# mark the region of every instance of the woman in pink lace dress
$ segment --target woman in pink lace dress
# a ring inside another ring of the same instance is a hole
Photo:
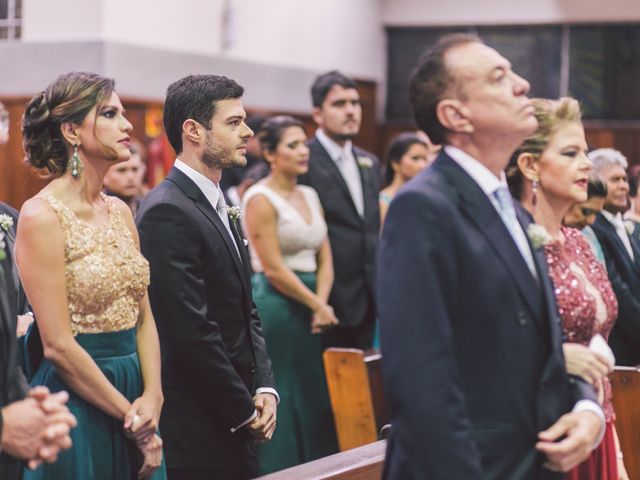
[[[509,175],[512,192],[535,218],[537,235],[530,228],[529,233],[535,248],[543,245],[550,275],[554,284],[557,303],[566,339],[563,347],[567,369],[570,374],[582,377],[596,387],[605,416],[606,428],[603,440],[586,461],[567,473],[565,478],[573,480],[628,480],[615,428],[615,416],[612,404],[610,383],[607,376],[613,367],[612,361],[603,354],[588,347],[593,337],[599,334],[606,340],[617,316],[618,304],[605,270],[595,257],[589,245],[579,231],[562,225],[563,218],[573,204],[587,200],[588,175],[592,166],[586,155],[587,147],[578,103],[569,97],[554,101],[538,99],[533,101],[539,125],[537,130],[514,154]]]

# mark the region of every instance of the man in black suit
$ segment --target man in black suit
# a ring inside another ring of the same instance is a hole
[[[299,178],[300,183],[311,186],[318,192],[328,226],[328,233],[332,251],[335,276],[329,302],[340,322],[338,326],[326,332],[323,338],[325,346],[370,348],[372,344],[376,315],[374,298],[375,256],[380,226],[378,199],[379,185],[379,167],[377,158],[372,154],[353,145],[352,140],[359,131],[362,115],[359,95],[354,81],[335,71],[317,77],[312,87],[313,117],[319,128],[308,144],[310,150],[309,171]]]
[[[527,96],[530,84],[512,71],[507,60],[472,35],[445,36],[422,57],[412,77],[410,94],[417,125],[445,149],[430,168],[420,173],[399,192],[388,211],[380,245],[378,295],[385,394],[390,408],[392,424],[385,468],[386,479],[502,479],[517,480],[561,478],[560,474],[586,458],[603,432],[604,418],[591,386],[567,376],[561,347],[562,333],[544,260],[527,240],[525,216],[512,203],[503,172],[513,151],[538,126]]]
[[[163,389],[165,400],[160,424],[169,479],[247,479],[256,475],[258,466],[254,443],[269,440],[275,428],[277,395],[259,318],[252,300],[250,277],[250,264],[245,246],[237,228],[237,219],[229,216],[219,184],[223,168],[245,164],[245,145],[253,132],[244,124],[245,114],[241,99],[243,88],[228,78],[211,75],[192,75],[173,83],[168,89],[164,110],[165,131],[179,158],[165,180],[147,194],[141,203],[137,216],[142,252],[150,262],[151,278],[149,293],[161,344]]]
[[[618,317],[609,338],[610,345],[615,355],[617,365],[634,366],[640,364],[640,247],[636,238],[629,234],[628,228],[633,226],[624,221],[622,215],[627,209],[629,197],[629,185],[626,170],[628,166],[626,158],[616,150],[608,148],[594,150],[588,154],[595,169],[607,182],[608,191],[603,211],[598,214],[592,228],[602,247],[610,280],[619,305]]]

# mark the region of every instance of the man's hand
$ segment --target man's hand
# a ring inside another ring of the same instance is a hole
[[[162,464],[162,441],[158,435],[156,433],[145,442],[137,445],[143,456],[143,464],[138,474],[138,479],[145,479],[150,478],[153,474]]]
[[[269,393],[262,393],[254,396],[254,402],[258,415],[247,427],[254,441],[258,443],[262,443],[271,439],[276,426],[277,401],[275,396]]]
[[[545,467],[553,471],[566,472],[586,459],[592,450],[601,428],[601,420],[595,413],[588,411],[582,411],[565,414],[554,424],[545,431],[539,433],[539,441],[536,445],[536,449],[546,455],[547,459]],[[566,437],[559,441],[560,437]]]
[[[66,393],[51,395],[45,394],[43,389],[35,391],[33,396],[10,404],[2,409],[3,425],[2,436],[0,440],[2,447],[11,456],[29,461],[29,467],[33,468],[43,461],[54,462],[60,450],[71,447],[70,431],[76,424],[75,418],[64,405],[68,397]]]

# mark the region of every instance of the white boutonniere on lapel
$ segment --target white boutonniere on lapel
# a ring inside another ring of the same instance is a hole
[[[624,226],[626,231],[628,235],[632,235],[635,229],[635,223],[629,220],[625,220],[624,222]]]
[[[527,229],[527,234],[529,238],[534,249],[538,249],[543,247],[553,241],[552,237],[544,226],[534,223],[530,223]]]
[[[11,235],[11,228],[13,227],[14,223],[13,218],[10,216],[6,214],[1,214],[0,217],[0,228],[8,235],[11,240],[13,240],[13,239]]]
[[[373,167],[373,160],[370,158],[366,156],[357,156],[357,163],[360,169],[368,169],[372,167]]]
[[[241,217],[242,216],[240,207],[236,206],[232,206],[227,208],[227,213],[230,219],[235,223],[237,223],[237,222]]]

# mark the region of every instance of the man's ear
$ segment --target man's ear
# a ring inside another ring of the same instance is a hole
[[[312,112],[312,117],[314,121],[317,125],[321,127],[323,123],[322,110],[320,107],[313,107]]]
[[[470,119],[470,112],[459,99],[444,99],[440,101],[436,107],[436,113],[441,125],[451,132],[460,133],[465,133],[470,134],[474,132],[473,124]]]
[[[72,122],[63,122],[60,127],[61,133],[63,137],[69,144],[74,145],[80,145],[80,137],[78,131],[79,125]]]
[[[517,163],[518,167],[522,173],[528,180],[533,181],[539,181],[539,164],[536,157],[530,153],[526,152],[520,154],[517,159]]]
[[[182,128],[182,133],[184,138],[190,142],[197,144],[200,144],[203,140],[203,128],[201,124],[192,119],[188,119],[183,122]]]

